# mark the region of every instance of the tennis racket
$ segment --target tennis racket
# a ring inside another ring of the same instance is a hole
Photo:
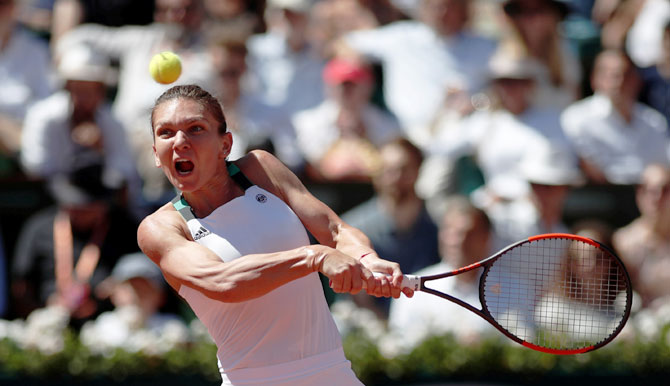
[[[600,348],[613,340],[622,329],[629,317],[632,299],[632,289],[629,276],[621,260],[609,249],[598,242],[588,238],[569,234],[543,234],[514,243],[482,261],[448,272],[427,276],[404,275],[402,286],[441,297],[468,309],[483,318],[511,339],[528,348],[551,354],[575,354],[588,352]],[[478,268],[483,268],[479,284],[480,309],[459,299],[428,287],[429,282],[461,274]]]

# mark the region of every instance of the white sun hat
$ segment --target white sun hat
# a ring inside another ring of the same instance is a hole
[[[536,60],[520,52],[511,47],[501,47],[494,54],[489,61],[488,66],[488,70],[490,79],[536,79],[544,73],[543,65]]]
[[[115,74],[110,65],[109,58],[103,54],[97,52],[92,48],[84,44],[72,46],[63,51],[57,67],[58,75],[64,80],[71,80],[101,82],[108,84],[114,82]]]
[[[520,171],[527,181],[534,184],[559,186],[563,185],[574,186],[584,184],[584,177],[578,165],[578,159],[574,152],[570,150],[568,146],[563,144],[553,143],[548,140],[538,140],[528,147],[522,159],[520,167]]]
[[[268,0],[267,4],[269,8],[283,9],[287,9],[295,12],[304,13],[309,12],[312,6],[312,1],[308,0]]]

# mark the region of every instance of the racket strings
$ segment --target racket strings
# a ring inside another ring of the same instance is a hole
[[[485,307],[500,326],[524,341],[543,347],[559,350],[570,350],[593,346],[604,341],[615,333],[625,318],[627,300],[627,276],[616,258],[606,251],[581,240],[545,238],[518,245],[496,260],[487,272],[483,289],[483,300]]]

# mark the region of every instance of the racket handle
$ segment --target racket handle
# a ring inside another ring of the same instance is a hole
[[[420,291],[421,282],[420,277],[421,276],[413,275],[403,275],[403,279],[401,285],[404,288],[409,288],[415,291]]]
[[[413,275],[409,275],[405,274],[402,279],[401,286],[403,288],[409,288],[415,291],[419,291],[421,282],[420,276]],[[387,276],[390,280],[391,276],[384,273],[377,272],[373,272],[374,277]]]

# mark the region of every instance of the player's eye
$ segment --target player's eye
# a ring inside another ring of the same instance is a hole
[[[174,135],[174,131],[168,128],[166,128],[162,127],[157,130],[156,133],[157,136],[163,138],[168,138]]]

